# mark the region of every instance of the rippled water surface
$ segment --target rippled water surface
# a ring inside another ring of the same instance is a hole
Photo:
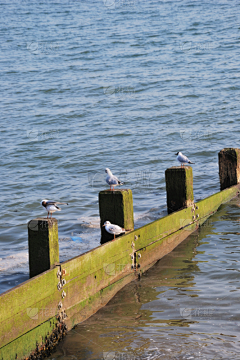
[[[28,278],[27,221],[46,213],[39,203],[44,198],[70,202],[56,216],[59,222],[60,260],[66,260],[98,245],[100,236],[98,201],[98,192],[106,188],[104,168],[108,167],[133,190],[135,228],[166,214],[166,202],[164,173],[166,168],[177,164],[174,153],[182,150],[193,162],[195,201],[203,198],[219,190],[217,152],[225,147],[238,147],[240,131],[239,118],[239,79],[240,57],[239,42],[240,20],[240,3],[236,1],[173,1],[113,0],[84,1],[72,0],[18,0],[8,1],[0,1],[0,64],[1,86],[0,115],[1,132],[0,189],[1,197],[0,220],[0,292],[4,291]],[[223,254],[225,242],[219,242],[219,252]],[[229,280],[229,272],[223,269],[223,277]],[[81,242],[72,241],[75,236],[81,237]],[[215,261],[213,256],[208,262],[210,267]],[[207,279],[203,278],[202,286],[207,287]],[[216,224],[222,227],[227,223],[222,221]],[[237,263],[237,255],[234,251],[232,256]]]

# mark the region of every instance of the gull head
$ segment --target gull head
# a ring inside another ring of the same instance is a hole
[[[41,205],[44,206],[46,206],[46,204],[48,200],[46,199],[45,199],[41,201]]]
[[[111,224],[110,221],[105,221],[103,226],[110,225]]]
[[[106,168],[105,171],[108,175],[111,175],[112,174],[109,168]]]

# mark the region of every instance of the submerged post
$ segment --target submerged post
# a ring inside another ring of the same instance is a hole
[[[30,278],[35,276],[41,273],[54,267],[55,263],[59,263],[59,255],[58,232],[58,224],[56,219],[54,218],[49,219],[45,218],[37,218],[29,221],[28,226],[28,236],[29,256],[29,260]]]
[[[192,205],[194,201],[193,190],[193,176],[192,167],[188,166],[184,167],[171,167],[165,171],[166,188],[167,194],[167,200],[168,214],[184,208],[188,207]]]
[[[236,148],[226,148],[221,150],[218,154],[219,162],[219,168],[220,186],[221,190],[223,190],[234,185],[237,185],[240,181],[240,149]]]
[[[103,226],[105,221],[109,221],[113,224],[117,225],[123,228],[128,231],[134,230],[133,205],[132,191],[129,189],[123,189],[119,190],[112,191],[106,190],[99,192],[99,205],[100,215],[101,237],[101,245],[109,241],[113,240],[113,235],[108,233]]]

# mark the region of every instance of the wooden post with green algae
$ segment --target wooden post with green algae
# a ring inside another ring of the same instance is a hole
[[[165,171],[166,188],[167,194],[167,202],[168,214],[193,205],[194,201],[193,190],[193,176],[192,167],[188,166],[182,167],[171,167]]]
[[[220,189],[223,190],[234,185],[237,185],[240,181],[240,149],[234,148],[226,148],[221,150],[218,154],[219,162],[219,169],[220,185]]]
[[[37,218],[29,221],[28,226],[28,236],[29,256],[29,260],[30,278],[35,276],[54,267],[56,263],[59,263],[59,255],[58,232],[58,224],[56,218]]]
[[[133,202],[132,191],[129,189],[121,189],[112,191],[106,190],[99,192],[99,207],[100,215],[101,237],[101,245],[109,241],[113,240],[113,235],[108,233],[103,226],[105,221],[109,221],[113,224],[118,225],[128,231],[134,230],[133,206]]]

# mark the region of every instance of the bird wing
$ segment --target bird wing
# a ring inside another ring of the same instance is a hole
[[[119,184],[119,181],[116,176],[108,176],[106,180],[106,182],[110,185],[115,185]]]
[[[121,228],[121,227],[117,225],[113,225],[112,227],[114,232],[118,233],[122,233],[124,231],[125,233],[125,230]]]
[[[47,207],[49,205],[54,205],[55,206],[57,204],[61,204],[68,205],[68,203],[63,203],[61,202],[51,201],[50,200],[46,202]]]
[[[189,160],[186,156],[182,154],[182,155],[179,156],[179,160],[182,162],[188,162]]]
[[[46,208],[48,212],[59,210],[60,212],[61,208],[54,204],[48,204],[47,203]]]
[[[117,184],[121,185],[124,183],[122,182],[115,176],[113,176],[113,180],[114,178],[113,182],[114,180],[116,185]]]
[[[109,231],[113,233],[115,232],[115,230],[113,226],[112,226],[108,228]]]

